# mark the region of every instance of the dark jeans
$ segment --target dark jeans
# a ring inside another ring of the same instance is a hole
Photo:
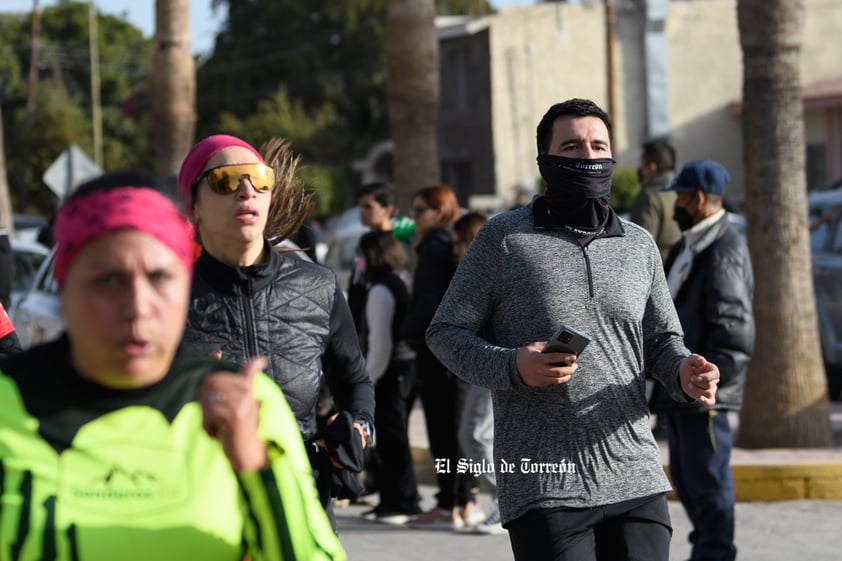
[[[425,418],[430,450],[433,460],[449,460],[450,469],[437,470],[436,477],[439,491],[436,495],[437,507],[449,511],[455,506],[463,506],[475,498],[471,490],[473,483],[473,477],[467,474],[456,474],[456,467],[460,454],[458,442],[458,430],[460,417],[468,384],[447,371],[436,359],[429,360],[419,352],[419,358],[416,363],[421,385],[420,391]]]
[[[668,561],[670,540],[672,531],[665,493],[600,507],[584,509],[560,508],[535,509],[507,524],[515,561]]]
[[[692,546],[691,561],[733,561],[737,555],[734,543],[734,517],[735,495],[733,478],[730,466],[730,456],[732,445],[732,435],[725,411],[711,411],[697,413],[665,415],[669,448],[670,475],[676,492],[684,507],[693,526],[689,539]]]
[[[377,480],[380,497],[379,510],[412,514],[420,512],[417,483],[408,435],[408,401],[415,384],[415,369],[414,360],[393,360],[384,375],[375,386],[375,424],[376,448],[380,461]]]

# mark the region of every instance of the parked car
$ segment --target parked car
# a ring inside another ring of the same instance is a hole
[[[834,213],[837,212],[838,207],[842,206],[842,188],[829,190],[815,191],[809,194],[807,198],[808,206],[808,215],[811,231],[811,248],[813,252],[818,250],[825,246],[827,237]]]
[[[36,272],[28,290],[23,292],[10,314],[22,345],[24,349],[34,345],[54,339],[64,331],[65,323],[61,309],[61,302],[58,293],[58,287],[53,277],[53,264],[54,252],[49,252],[45,250],[45,258]],[[312,262],[311,258],[290,240],[284,240],[273,245],[280,251],[289,252],[297,258]]]
[[[10,240],[14,263],[14,277],[12,283],[11,304],[9,312],[11,316],[16,304],[32,285],[40,266],[49,254],[49,249],[36,241],[15,237]]]
[[[53,267],[54,249],[43,262],[37,272],[30,288],[25,292],[14,306],[12,313],[12,319],[22,346],[26,349],[33,345],[54,339],[63,332],[65,324],[61,308],[61,303],[57,291],[57,284],[53,277]]]
[[[360,237],[370,229],[360,223],[360,216],[357,206],[343,212],[336,221],[329,237],[328,248],[324,264],[336,273],[341,288],[347,292],[351,275],[354,268],[356,250]]]
[[[14,234],[16,239],[28,241],[36,241],[42,228],[46,226],[48,222],[47,218],[39,215],[21,214],[13,214]]]
[[[838,400],[842,399],[842,190],[837,190],[837,194],[829,197],[829,191],[814,194],[823,196],[818,198],[811,195],[810,209],[812,268],[819,332],[831,399]],[[834,196],[838,197],[834,205]]]

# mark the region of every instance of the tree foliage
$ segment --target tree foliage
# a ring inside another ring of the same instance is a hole
[[[288,137],[303,158],[302,171],[311,188],[319,190],[320,207],[325,211],[346,205],[357,179],[350,162],[365,155],[372,145],[390,136],[386,108],[384,43],[387,0],[246,0],[234,2],[220,1],[228,5],[228,18],[216,39],[214,51],[197,69],[197,137],[228,131],[259,144],[271,136]],[[52,194],[41,181],[42,172],[73,142],[92,155],[88,2],[59,0],[59,4],[42,9],[36,104],[33,113],[26,112],[32,14],[0,14],[0,89],[11,191],[20,211],[22,205],[46,206]],[[120,17],[98,14],[104,161],[105,168],[132,167],[154,168],[154,154],[150,122],[150,86],[154,57],[154,41]],[[484,14],[493,11],[486,0],[436,0],[438,14]]]
[[[285,136],[303,157],[304,168],[320,178],[320,198],[322,207],[331,199],[334,211],[348,204],[356,181],[350,162],[364,156],[372,145],[390,136],[385,93],[386,76],[384,52],[386,0],[251,0],[228,2],[228,19],[217,37],[213,53],[198,70],[197,106],[199,114],[199,136],[225,131],[240,131],[245,138],[265,139],[271,136]],[[490,13],[492,9],[486,0],[444,0],[436,2],[439,14]],[[333,185],[325,185],[332,177]]]
[[[30,207],[47,208],[54,194],[42,183],[41,175],[70,144],[76,144],[92,156],[91,82],[88,23],[88,3],[62,0],[58,5],[45,7],[40,14],[39,52],[33,111],[27,111],[28,78],[32,48],[31,33],[32,13],[0,15],[0,100],[4,108],[3,121],[10,188],[18,210],[23,211]],[[118,17],[99,14],[98,21],[104,165],[108,169],[123,167],[152,168],[153,157],[147,116],[148,104],[143,101],[144,88],[151,75],[153,47],[150,39],[144,38],[141,31]]]

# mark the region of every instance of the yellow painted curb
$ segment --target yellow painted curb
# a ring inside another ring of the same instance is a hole
[[[732,465],[737,501],[777,501],[810,499],[819,500],[842,500],[842,463],[794,463],[792,464],[745,465]],[[664,466],[665,471],[669,477],[669,466]],[[670,493],[670,499],[676,499],[674,493]]]

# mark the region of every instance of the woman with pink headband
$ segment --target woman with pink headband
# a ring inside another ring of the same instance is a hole
[[[190,221],[143,176],[130,171],[107,174],[80,187],[57,214],[54,276],[59,285],[67,329],[62,338],[0,361],[0,511],[0,549],[18,560],[233,560],[346,559],[319,502],[305,451],[296,433],[296,422],[280,391],[261,371],[266,361],[256,357],[239,368],[206,356],[190,354],[180,343],[186,320],[192,264],[193,233]]]
[[[333,521],[331,500],[333,488],[339,490],[336,496],[355,497],[363,490],[352,474],[363,468],[363,452],[373,424],[374,394],[351,314],[333,271],[289,253],[276,252],[267,240],[280,241],[290,236],[300,226],[311,206],[295,176],[298,157],[294,157],[287,142],[272,138],[259,151],[241,139],[227,135],[213,135],[198,142],[187,155],[179,171],[178,186],[186,210],[196,225],[203,250],[195,265],[185,342],[194,350],[242,364],[258,354],[268,357],[267,374],[281,387],[295,415],[312,464],[322,504]],[[322,432],[317,431],[317,403],[325,379],[339,413]]]

